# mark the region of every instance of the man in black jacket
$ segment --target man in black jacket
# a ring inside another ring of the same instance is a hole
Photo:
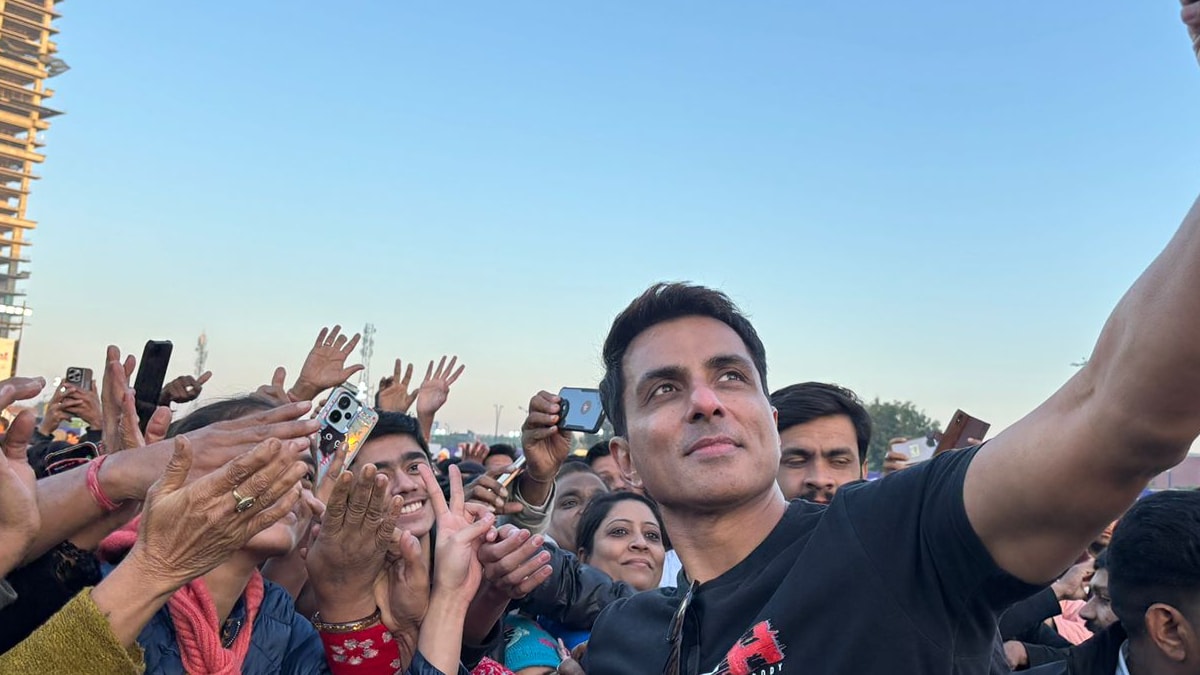
[[[1027,672],[1038,675],[1193,675],[1200,672],[1200,492],[1164,492],[1147,497],[1134,506],[1116,528],[1108,554],[1108,580],[1113,609],[1119,620],[1087,642],[1071,650],[1066,662],[1048,665]]]

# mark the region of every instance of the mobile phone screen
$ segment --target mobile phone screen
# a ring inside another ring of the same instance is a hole
[[[599,391],[595,389],[583,388],[562,388],[559,393],[564,411],[561,416],[559,427],[566,431],[575,431],[587,433],[595,433],[601,428],[604,418],[604,412]]]

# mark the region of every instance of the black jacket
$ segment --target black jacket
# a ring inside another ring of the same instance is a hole
[[[1120,649],[1128,637],[1119,623],[1094,635],[1092,639],[1069,650],[1067,660],[1024,671],[1033,675],[1114,675],[1118,666]]]
[[[547,617],[574,630],[590,630],[596,618],[604,608],[616,600],[634,595],[637,591],[626,583],[615,581],[606,574],[579,561],[577,557],[550,544],[542,547],[551,554],[552,575],[519,603],[520,608],[529,613]]]

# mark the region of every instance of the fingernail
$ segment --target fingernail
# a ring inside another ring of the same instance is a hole
[[[495,501],[496,505],[502,507],[505,503],[506,502],[502,499],[499,498],[495,499]]]
[[[505,488],[501,488],[500,493],[499,493],[501,497],[508,498],[509,494],[508,490]]]

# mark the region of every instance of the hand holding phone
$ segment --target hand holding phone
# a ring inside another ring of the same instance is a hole
[[[497,480],[502,487],[506,487],[522,473],[526,458],[522,454],[510,467],[509,471],[501,475]]]
[[[590,388],[574,388],[568,387],[560,390],[559,394],[561,410],[560,415],[559,428],[564,431],[573,431],[593,434],[599,431],[604,423],[605,415],[599,390]]]
[[[343,467],[349,467],[358,451],[379,419],[378,413],[358,400],[355,391],[343,385],[334,389],[317,416],[321,424],[318,434],[318,480],[324,477],[329,470],[334,454],[344,446],[346,451]]]

